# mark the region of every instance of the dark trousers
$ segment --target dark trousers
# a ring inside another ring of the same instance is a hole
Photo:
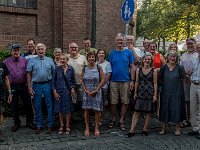
[[[11,104],[12,113],[14,122],[14,124],[20,124],[19,113],[19,98],[20,98],[23,104],[25,113],[26,113],[26,124],[33,123],[33,118],[34,116],[31,102],[31,98],[28,93],[28,89],[27,86],[20,84],[18,85],[11,85],[13,97]]]

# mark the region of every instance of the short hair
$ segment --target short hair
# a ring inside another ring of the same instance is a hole
[[[89,51],[86,56],[87,60],[88,60],[89,56],[94,55],[95,57],[95,62],[96,60],[96,56],[95,52],[91,51]]]
[[[39,47],[43,47],[46,51],[46,47],[43,43],[39,43],[36,45],[36,49],[37,51]]]
[[[36,41],[33,39],[29,39],[28,38],[27,43],[30,41],[33,41],[34,44],[36,44]]]
[[[172,55],[176,56],[176,63],[178,63],[179,59],[179,55],[177,51],[173,50],[169,50],[171,51],[168,51],[167,56],[167,63],[168,61],[168,56]]]
[[[132,39],[134,42],[135,39],[133,35],[128,35],[127,34],[126,39]]]
[[[151,44],[155,44],[157,49],[157,43],[155,42],[150,42],[148,45],[148,49]]]
[[[125,37],[123,33],[117,33],[117,36],[116,34],[115,39],[117,39],[119,37],[123,37],[124,38]]]
[[[175,43],[171,43],[168,48],[168,51],[171,50],[171,46],[174,45],[176,46],[176,51],[178,51],[178,47]]]
[[[87,40],[92,41],[87,37],[86,37],[82,40],[86,41]]]
[[[54,48],[54,53],[58,51],[60,51],[62,54],[62,49],[60,48],[56,48],[58,47]]]
[[[67,59],[68,60],[69,60],[69,56],[66,54],[62,53],[60,57],[63,57]]]
[[[106,50],[102,49],[98,49],[96,56],[98,59],[98,55],[100,51],[104,51],[105,57],[105,59],[107,55]]]
[[[186,43],[189,41],[193,41],[195,44],[196,42],[197,41],[193,38],[188,38],[186,39]]]
[[[151,62],[150,67],[154,66],[153,65],[153,59],[151,54],[149,53],[148,53],[144,55],[143,56],[141,59],[141,66],[144,67],[144,65],[143,61],[145,57],[150,56],[151,58]]]

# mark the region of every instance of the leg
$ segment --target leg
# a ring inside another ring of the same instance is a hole
[[[44,92],[45,100],[47,108],[48,116],[48,122],[47,124],[48,128],[52,128],[53,124],[53,109],[52,94],[51,85],[50,83],[46,83],[44,86],[44,90],[43,88]]]
[[[0,142],[4,142],[3,134],[2,132],[2,128],[3,124],[2,126],[3,122],[3,116],[1,112],[0,113]],[[1,103],[0,106],[1,107]],[[2,108],[0,108],[0,109],[1,109]]]
[[[66,134],[69,134],[71,131],[70,126],[71,116],[71,112],[67,113],[66,114]]]
[[[98,137],[100,133],[99,130],[99,126],[100,112],[99,111],[95,111],[95,136]]]
[[[143,131],[147,131],[148,129],[149,122],[151,117],[151,114],[150,113],[146,113],[145,116],[144,124]]]
[[[164,135],[166,132],[166,123],[162,122],[161,125],[161,131],[159,133],[160,135]]]
[[[33,84],[33,89],[35,93],[34,95],[34,99],[33,103],[34,101],[34,106],[36,121],[36,125],[39,130],[43,125],[42,106],[42,89],[39,84]]]
[[[137,125],[140,114],[139,112],[134,112],[133,117],[132,115],[132,119],[131,128],[129,132],[132,133],[134,133],[136,128],[136,124]]]
[[[175,134],[176,136],[180,136],[181,134],[180,127],[180,123],[177,123],[176,125],[176,129]]]
[[[61,113],[59,113],[60,126],[59,130],[59,134],[63,134],[64,130],[64,115]]]
[[[85,136],[89,136],[90,135],[89,126],[89,110],[84,110],[85,126],[86,126],[85,132]]]
[[[31,97],[28,95],[28,89],[27,91],[28,87],[26,86],[23,87],[22,86],[19,92],[20,96],[20,97],[23,103],[26,114],[26,124],[29,125],[33,125],[33,116],[34,118],[32,107],[31,101]]]

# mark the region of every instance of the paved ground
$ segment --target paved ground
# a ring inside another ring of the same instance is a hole
[[[175,136],[174,133],[175,128],[173,125],[169,127],[169,132],[165,135],[158,135],[159,123],[157,119],[153,117],[150,124],[149,133],[147,137],[141,137],[141,131],[143,120],[144,119],[140,119],[137,130],[136,135],[132,138],[126,138],[126,133],[129,131],[121,132],[117,124],[114,129],[108,129],[106,124],[109,122],[109,115],[106,115],[104,124],[101,128],[102,133],[99,138],[95,138],[92,134],[90,137],[86,138],[83,133],[84,131],[84,127],[80,117],[74,117],[74,120],[72,124],[72,133],[69,135],[59,135],[57,130],[58,124],[54,131],[53,134],[49,135],[45,134],[46,130],[45,128],[40,135],[36,135],[33,131],[25,127],[25,122],[24,117],[21,118],[22,122],[22,126],[17,132],[13,133],[10,130],[12,123],[12,118],[6,118],[4,122],[4,135],[6,139],[4,143],[0,143],[0,150],[58,150],[66,149],[71,150],[103,150],[107,149],[112,150],[118,150],[122,149],[124,150],[128,149],[133,150],[164,150],[168,149],[173,150],[186,150],[190,149],[195,150],[200,150],[200,141],[194,137],[187,136],[187,132],[191,129],[187,128],[182,129],[182,136]],[[126,124],[127,130],[130,128],[131,114],[128,114],[126,118]],[[95,127],[91,125],[92,130]]]

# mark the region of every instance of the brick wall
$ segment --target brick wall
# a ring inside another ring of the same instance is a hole
[[[48,2],[45,0],[37,0],[37,9],[27,9],[11,7],[0,6],[0,16],[1,20],[0,27],[0,48],[5,48],[9,43],[16,42],[20,43],[24,47],[26,47],[26,40],[29,38],[34,38],[37,42],[41,42],[45,44],[48,48],[60,47],[67,51],[68,49],[68,44],[73,41],[79,44],[80,49],[83,48],[83,37],[91,37],[92,21],[92,0],[48,0]],[[125,28],[124,24],[121,20],[121,7],[123,0],[96,0],[96,48],[103,48],[109,50],[114,47],[114,38],[117,32],[124,32]]]

